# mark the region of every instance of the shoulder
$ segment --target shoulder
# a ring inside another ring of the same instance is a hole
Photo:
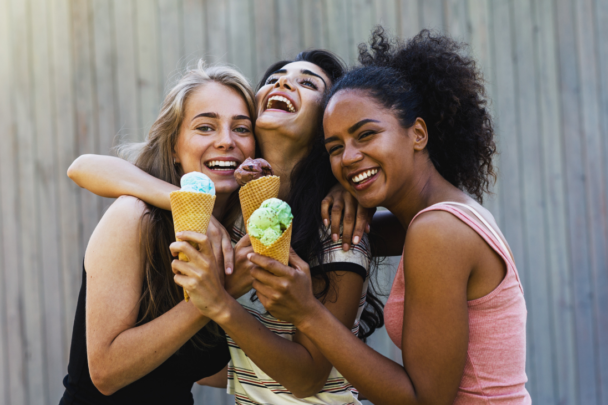
[[[475,235],[475,232],[466,224],[449,212],[441,210],[433,210],[422,213],[413,220],[408,228],[406,240],[406,249],[408,244],[423,245],[431,244],[433,246],[462,246],[466,245],[470,237]]]
[[[110,251],[114,255],[127,254],[137,252],[134,256],[139,256],[141,223],[142,217],[146,211],[146,205],[140,200],[134,197],[126,196],[118,198],[108,209],[96,227],[89,241],[85,255],[85,266],[88,271],[94,267],[89,264],[103,261]]]

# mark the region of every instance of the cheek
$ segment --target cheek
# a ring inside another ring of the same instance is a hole
[[[235,140],[238,149],[242,154],[243,161],[247,156],[253,158],[255,154],[255,139],[253,135],[249,137],[240,137]]]

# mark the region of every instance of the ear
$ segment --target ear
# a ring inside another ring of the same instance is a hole
[[[418,117],[410,128],[411,133],[413,136],[413,142],[414,150],[419,151],[424,150],[428,142],[428,136],[427,127],[425,122],[422,118]]]

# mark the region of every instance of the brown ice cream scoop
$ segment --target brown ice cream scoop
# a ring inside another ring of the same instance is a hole
[[[243,186],[249,182],[264,176],[269,176],[274,174],[271,167],[269,163],[263,159],[259,158],[255,159],[248,158],[235,170],[234,175],[237,182],[240,186]]]

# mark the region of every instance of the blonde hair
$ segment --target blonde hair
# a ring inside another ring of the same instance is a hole
[[[152,126],[145,142],[124,144],[116,148],[118,156],[130,161],[147,173],[169,183],[179,186],[180,179],[183,174],[181,166],[174,164],[173,155],[188,98],[194,91],[209,82],[214,82],[222,84],[237,91],[246,103],[252,122],[255,122],[255,113],[254,92],[245,77],[235,69],[227,66],[216,66],[206,67],[201,59],[195,68],[187,71],[166,96],[157,119]],[[140,300],[140,314],[137,321],[142,322],[154,319],[168,311],[180,302],[183,296],[182,289],[174,283],[171,268],[172,257],[168,246],[175,240],[171,213],[147,204],[147,211],[142,215],[140,244],[144,271],[144,283]],[[198,334],[193,337],[194,345],[206,347],[212,346],[212,342],[222,338],[212,321],[206,328],[209,332],[204,340]]]

